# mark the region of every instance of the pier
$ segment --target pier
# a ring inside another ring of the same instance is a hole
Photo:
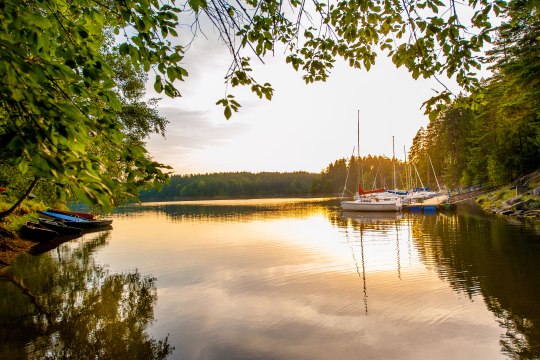
[[[445,194],[426,199],[421,202],[415,203],[411,203],[403,204],[403,211],[422,213],[434,213],[438,211],[445,210],[452,210],[456,206],[449,202],[449,195]]]
[[[466,189],[462,189],[451,191],[447,194],[436,196],[422,201],[418,203],[413,203],[403,204],[403,211],[416,212],[433,213],[442,210],[450,210],[455,209],[457,203],[473,199],[492,190],[493,189],[484,189],[480,186],[473,187],[470,187]]]

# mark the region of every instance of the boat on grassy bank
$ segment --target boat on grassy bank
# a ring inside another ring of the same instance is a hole
[[[95,220],[97,219],[95,215],[90,213],[77,211],[60,210],[56,209],[49,209],[48,211],[60,214],[78,217],[85,219],[91,220]]]
[[[45,227],[37,223],[31,221],[27,221],[25,225],[21,229],[21,233],[24,238],[35,241],[40,242],[47,242],[55,238],[59,233],[55,231]]]
[[[111,219],[106,219],[92,220],[70,215],[67,215],[60,213],[52,211],[39,211],[39,213],[53,219],[62,221],[65,225],[82,229],[98,228],[108,226],[112,224],[113,220]]]
[[[39,224],[49,229],[57,232],[58,234],[63,235],[79,235],[82,233],[83,229],[70,226],[66,225],[65,223],[47,219],[41,218],[39,220]]]

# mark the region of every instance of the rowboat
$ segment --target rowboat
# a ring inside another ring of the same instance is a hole
[[[59,222],[52,220],[41,218],[39,220],[39,224],[45,227],[57,232],[61,235],[79,235],[82,233],[82,229],[70,226],[68,226],[62,222]]]
[[[43,242],[52,240],[54,238],[59,235],[58,232],[52,230],[44,227],[37,223],[29,221],[21,228],[21,233],[23,237],[31,240]]]
[[[92,214],[84,212],[69,211],[65,210],[49,209],[48,211],[61,214],[78,217],[91,220],[96,220],[95,216]]]
[[[104,227],[112,224],[113,220],[111,219],[94,220],[86,219],[79,217],[67,215],[51,211],[37,211],[41,214],[54,219],[62,220],[65,225],[82,229],[97,228]]]

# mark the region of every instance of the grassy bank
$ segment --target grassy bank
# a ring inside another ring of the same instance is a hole
[[[521,217],[540,219],[540,171],[537,171],[520,178],[508,185],[500,188],[492,192],[482,195],[475,200],[481,207],[487,211],[498,214]]]
[[[47,206],[40,201],[32,200],[26,200],[21,205],[13,214],[0,221],[0,267],[9,265],[19,253],[28,251],[35,243],[35,242],[19,238],[19,231],[24,224],[30,220],[34,221],[38,219],[37,211],[45,209]],[[11,207],[13,203],[6,196],[0,197],[0,211],[4,211]]]

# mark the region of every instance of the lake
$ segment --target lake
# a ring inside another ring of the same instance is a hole
[[[540,358],[540,233],[535,225],[485,214],[471,204],[460,207],[457,211],[432,215],[415,214],[343,213],[335,199],[258,199],[152,203],[122,207],[115,212],[113,229],[86,234],[41,254],[20,256],[0,280],[0,359],[88,358],[123,359],[526,359]]]

